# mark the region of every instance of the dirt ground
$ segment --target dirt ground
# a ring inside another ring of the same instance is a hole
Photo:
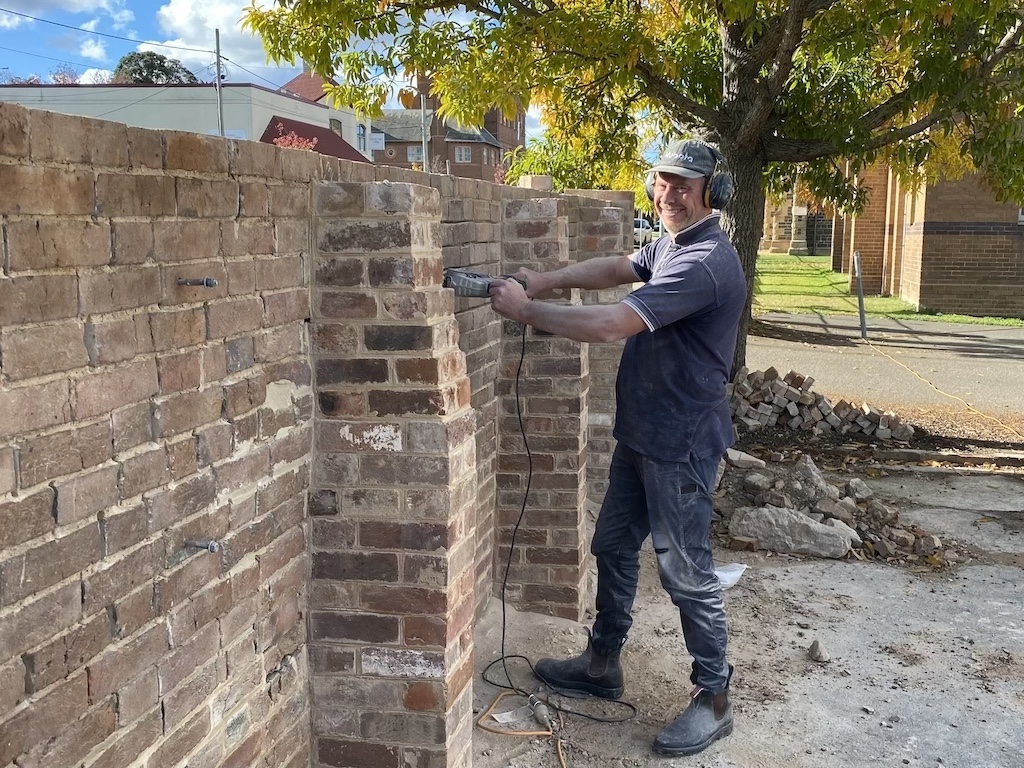
[[[569,714],[555,731],[567,765],[576,768],[619,768],[647,766],[691,766],[703,768],[814,768],[910,766],[980,768],[1023,768],[1024,759],[1024,475],[1018,470],[997,471],[938,466],[883,466],[866,463],[854,466],[882,500],[900,509],[902,519],[934,533],[966,555],[953,568],[805,558],[716,549],[717,563],[745,562],[749,567],[737,585],[725,592],[730,629],[730,659],[736,666],[732,689],[736,720],[735,733],[693,758],[665,758],[654,755],[649,747],[657,731],[686,705],[690,659],[681,640],[678,614],[660,588],[651,551],[645,550],[634,627],[623,654],[627,700],[637,711],[592,699],[563,701],[571,709],[622,721],[608,724]],[[585,644],[585,624],[518,612],[508,608],[505,653],[537,657],[575,655]],[[475,728],[473,750],[475,768],[544,768],[560,766],[555,737],[500,736]],[[500,691],[480,678],[484,666],[501,655],[502,610],[495,600],[476,634],[477,673],[473,694],[478,717]],[[518,685],[531,690],[539,685],[521,660],[507,662]],[[817,639],[832,659],[824,664],[809,660],[807,648]],[[508,698],[498,710],[515,709],[524,699]],[[961,438],[983,441],[983,428]]]

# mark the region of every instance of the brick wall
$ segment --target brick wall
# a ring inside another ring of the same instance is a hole
[[[305,626],[308,534],[304,489],[308,481],[312,401],[306,357],[308,202],[312,155],[254,143],[236,144],[198,135],[154,132],[4,105],[0,107],[0,213],[5,246],[0,294],[0,764],[26,766],[174,766],[298,766],[308,764],[308,698]],[[178,279],[215,277],[216,287],[182,287]],[[215,554],[188,544],[211,539],[220,543]]]
[[[924,255],[917,270],[911,270],[916,286],[904,289],[904,296],[910,298],[916,287],[916,303],[920,308],[933,311],[982,315],[1024,317],[1024,228],[1017,223],[1019,207],[1016,203],[998,203],[979,177],[969,176],[957,181],[942,181],[930,186],[923,207],[923,219],[907,227],[907,238],[918,238]]]
[[[862,212],[848,219],[848,237],[850,241],[850,256],[849,271],[851,276],[850,289],[856,292],[856,282],[852,259],[853,252],[860,251],[863,289],[866,294],[881,294],[888,220],[887,215],[888,208],[887,195],[889,180],[888,168],[883,164],[875,164],[862,171],[858,177],[858,182],[869,190],[867,202]]]
[[[2,268],[0,282],[0,765],[169,768],[185,763],[195,768],[470,765],[473,621],[493,594],[521,499],[526,466],[513,393],[520,329],[503,325],[485,301],[458,299],[441,287],[443,265],[507,274],[522,264],[549,269],[592,254],[622,252],[632,244],[629,206],[337,160],[306,152],[190,134],[151,131],[0,105]],[[616,350],[530,333],[522,382],[524,420],[537,464],[509,597],[529,609],[579,618],[586,600],[584,504],[600,488],[587,466],[605,467]],[[588,420],[589,365],[600,360],[602,418]],[[215,539],[216,553],[190,545]],[[209,287],[178,284],[209,276]]]

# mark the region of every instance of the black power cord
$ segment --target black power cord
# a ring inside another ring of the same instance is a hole
[[[506,654],[507,624],[507,585],[518,533],[524,518],[533,476],[533,460],[523,419],[520,395],[521,372],[525,360],[527,325],[523,324],[521,339],[521,350],[514,383],[514,391],[518,421],[526,452],[528,466],[526,487],[524,491],[520,512],[513,530],[501,585],[501,630],[500,657],[489,663],[481,675],[484,681],[499,688],[512,691],[534,701],[539,687],[529,691],[516,686],[509,671],[507,661],[514,659],[520,659],[526,662],[532,674],[536,675],[532,663],[528,657],[518,654],[510,655]],[[550,708],[562,714],[573,715],[598,722],[607,723],[625,722],[636,716],[638,710],[632,703],[621,700],[601,700],[606,703],[626,707],[630,714],[615,718],[599,716],[555,704],[548,699],[546,703]],[[572,699],[593,699],[589,695],[558,689],[548,684],[554,693],[562,697]],[[488,672],[500,662],[508,683],[502,683],[488,678]]]

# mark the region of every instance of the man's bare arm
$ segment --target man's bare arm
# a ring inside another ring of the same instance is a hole
[[[528,295],[532,298],[551,290],[577,288],[595,290],[613,287],[638,281],[628,256],[608,256],[591,259],[548,272],[537,272],[522,268],[515,274],[526,281]]]
[[[495,281],[491,287],[492,305],[496,312],[506,317],[556,335],[583,342],[614,342],[634,335],[648,329],[641,317],[625,303],[593,306],[566,305],[530,300],[519,283],[513,280]]]

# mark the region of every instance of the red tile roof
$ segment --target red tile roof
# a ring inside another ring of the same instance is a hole
[[[325,98],[324,90],[325,80],[318,75],[308,72],[303,72],[282,86],[281,89],[312,102],[319,102]]]
[[[271,143],[282,134],[287,134],[294,131],[296,135],[302,138],[317,140],[315,151],[322,154],[359,162],[369,163],[370,161],[347,142],[327,127],[311,124],[288,118],[283,118],[275,115],[271,119],[259,141],[266,143]]]

